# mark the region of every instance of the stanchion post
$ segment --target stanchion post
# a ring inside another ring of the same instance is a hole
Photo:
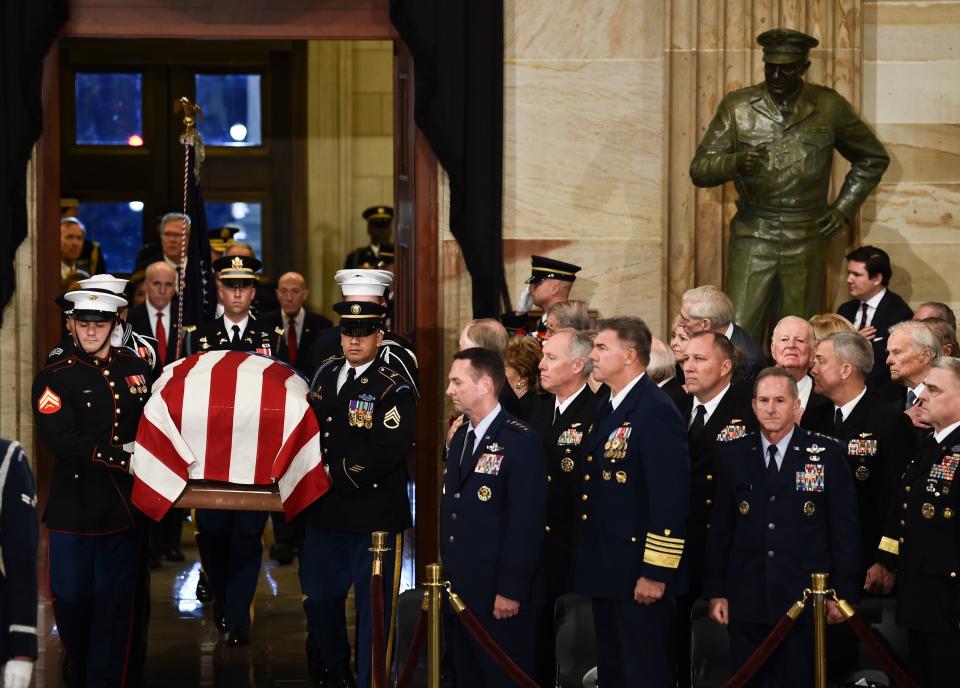
[[[377,587],[382,596],[383,555],[390,549],[387,545],[388,533],[381,531],[372,532],[372,545],[369,549],[373,554],[371,584]],[[386,661],[382,635],[379,630],[374,630],[371,634],[372,649],[371,664],[373,668],[371,678],[374,688],[386,688],[384,677],[390,672],[388,666],[382,674],[380,669]],[[372,619],[372,623],[378,625],[381,629],[384,622],[383,617]],[[371,596],[371,612],[375,613],[376,604]]]
[[[382,576],[383,570],[383,554],[391,549],[387,545],[388,533],[381,531],[372,532],[372,545],[370,549],[373,555],[372,575],[378,575]]]
[[[442,594],[445,585],[442,579],[442,567],[438,564],[431,564],[426,566],[426,578],[425,582],[429,595],[428,636],[428,688],[441,688],[441,626]]]
[[[825,573],[812,573],[810,594],[813,599],[815,666],[815,688],[827,688],[826,641],[827,614],[826,607],[826,601],[831,591],[828,590],[829,575]]]

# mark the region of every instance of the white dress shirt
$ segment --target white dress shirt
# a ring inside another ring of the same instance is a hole
[[[171,331],[171,304],[169,303],[162,309],[156,309],[148,299],[145,303],[152,335],[156,338],[156,328],[157,312],[162,313],[162,322],[168,337]]]
[[[866,395],[866,388],[865,386],[856,397],[839,407],[834,404],[835,411],[834,416],[838,407],[841,413],[843,419],[845,422],[861,399]]]
[[[232,340],[233,336],[233,326],[235,325],[239,326],[239,338],[243,337],[249,321],[249,315],[245,316],[241,321],[235,322],[231,320],[228,316],[224,315],[223,320],[228,339]]]
[[[615,410],[622,402],[632,389],[643,377],[645,373],[641,373],[627,384],[618,394],[610,398],[610,402],[613,410]]]
[[[728,383],[721,392],[717,394],[710,400],[706,402],[700,402],[694,395],[693,400],[693,405],[691,409],[691,414],[688,420],[688,429],[696,415],[697,407],[702,405],[705,409],[704,424],[706,424],[718,406],[722,399],[729,390],[731,385]]]
[[[933,436],[936,442],[940,443],[955,430],[960,426],[960,421],[958,421],[936,432],[935,432]]]
[[[353,367],[355,371],[355,380],[362,376],[365,371],[369,368],[376,359],[375,358],[370,361],[359,366],[353,366],[347,362],[342,366],[338,376],[337,387],[337,392],[338,394],[345,383],[347,378],[348,370]]]
[[[886,288],[882,288],[879,292],[865,302],[867,305],[866,319],[865,326],[871,326],[876,311],[879,304],[886,292]],[[862,300],[855,315],[854,326],[859,326],[863,302]]]
[[[293,319],[296,335],[296,340],[299,345],[302,335],[305,318],[305,310],[302,306],[297,314]],[[281,310],[281,315],[283,319],[282,325],[284,330],[284,338],[288,337],[288,333],[290,318],[288,315]]]
[[[776,444],[777,450],[776,457],[778,469],[782,467],[790,441],[795,430],[795,427]],[[772,444],[761,431],[761,441],[763,453],[764,466],[768,465],[768,448]]]
[[[587,387],[585,382],[578,390],[561,403],[559,400],[555,398],[555,412],[554,416],[558,417],[564,413],[571,404],[580,394]]]

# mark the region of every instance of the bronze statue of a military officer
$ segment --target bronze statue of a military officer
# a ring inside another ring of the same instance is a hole
[[[876,186],[890,161],[885,149],[847,101],[834,90],[804,82],[803,77],[809,67],[808,51],[819,44],[817,39],[794,30],[779,28],[761,33],[756,40],[763,48],[765,82],[732,92],[724,98],[699,145],[689,170],[694,184],[705,188],[733,180],[738,193],[737,212],[732,220],[723,287],[734,303],[735,321],[757,339],[765,337],[768,324],[790,314],[808,318],[822,309],[828,238],[851,222],[870,191]],[[831,204],[827,200],[834,149],[853,164],[837,197]]]

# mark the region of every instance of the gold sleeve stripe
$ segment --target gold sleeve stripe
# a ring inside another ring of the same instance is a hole
[[[671,555],[653,551],[648,548],[645,550],[643,559],[644,563],[667,568],[675,569],[679,567],[681,557],[678,555]]]
[[[653,533],[648,533],[647,536],[648,541],[655,541],[663,544],[676,545],[684,545],[685,540],[681,538],[676,538],[661,536],[657,535]]]
[[[879,549],[894,555],[899,555],[899,543],[897,540],[887,537],[882,537],[879,545]]]
[[[668,546],[653,542],[646,542],[646,548],[670,554],[682,554],[683,550],[683,546]]]

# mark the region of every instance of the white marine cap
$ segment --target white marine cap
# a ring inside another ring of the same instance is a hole
[[[98,314],[115,316],[119,308],[127,306],[126,299],[106,291],[82,289],[68,292],[64,295],[64,299],[74,304],[73,317],[78,320],[112,320],[112,317],[93,317],[85,318],[86,315],[94,316]]]
[[[123,294],[129,280],[115,277],[109,274],[96,274],[91,277],[78,282],[81,289],[90,290],[104,290],[116,294]]]
[[[335,279],[340,286],[343,296],[375,296],[382,297],[387,287],[391,286],[393,279],[393,273],[387,270],[375,269],[343,269],[336,272]]]

